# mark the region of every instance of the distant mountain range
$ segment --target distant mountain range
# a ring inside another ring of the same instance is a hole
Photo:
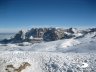
[[[17,33],[15,34],[13,38],[9,39],[5,39],[1,41],[0,42],[1,43],[5,43],[3,44],[8,43],[16,43],[27,42],[36,43],[44,41],[49,42],[49,41],[53,41],[63,39],[75,38],[75,39],[84,37],[85,36],[92,33],[94,34],[93,37],[93,38],[96,37],[96,28],[91,28],[83,30],[80,30],[76,28],[71,28],[67,29],[61,28],[33,28],[29,30],[24,31],[26,30],[21,30]]]

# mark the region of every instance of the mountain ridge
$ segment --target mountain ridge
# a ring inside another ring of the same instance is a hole
[[[30,42],[34,43],[34,40],[37,44],[38,42],[47,41],[45,42],[53,41],[57,40],[64,39],[77,38],[75,39],[80,38],[81,38],[87,35],[92,33],[95,34],[93,37],[93,38],[96,37],[95,35],[96,35],[96,28],[89,28],[84,30],[80,30],[76,28],[70,28],[66,29],[62,28],[33,28],[29,30],[24,31],[26,30],[21,30],[17,33],[15,34],[13,38],[9,39],[5,39],[1,41],[0,42],[1,43],[17,43],[26,42]]]

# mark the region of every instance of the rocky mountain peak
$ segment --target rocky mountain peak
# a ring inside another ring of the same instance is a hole
[[[28,41],[26,42],[31,42],[35,43],[32,41],[36,41],[34,42],[38,41],[41,42],[39,40],[43,41],[41,40],[46,41],[53,41],[61,39],[68,39],[74,37],[75,38],[79,38],[83,37],[87,34],[90,33],[94,33],[94,38],[96,34],[96,33],[93,32],[96,32],[96,28],[94,28],[83,30],[79,30],[76,28],[62,29],[64,28],[32,28],[32,29],[25,31],[26,30],[21,30],[14,36],[15,37],[9,40],[6,40],[7,44],[9,42],[13,43],[24,42]]]

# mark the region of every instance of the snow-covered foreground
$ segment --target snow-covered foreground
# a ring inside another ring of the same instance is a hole
[[[32,43],[25,42],[21,44],[17,43],[18,44],[1,44],[0,47],[0,72],[96,72],[96,37],[92,38],[94,36],[92,35],[86,35],[85,37],[76,39],[74,38],[59,40],[50,42],[46,42],[31,44]],[[20,46],[21,45],[23,46]]]
[[[44,52],[36,52],[26,51],[22,52],[20,51],[16,51],[6,52],[8,51],[2,52],[1,50],[0,55],[0,72],[96,72],[96,54],[92,53],[89,54],[85,53],[56,53],[46,52],[48,53]]]
[[[81,44],[82,40],[81,41],[79,40],[70,39],[68,40],[62,40],[56,41],[45,43],[36,44],[28,46],[18,46],[14,44],[9,44],[6,46],[2,46],[4,47],[0,48],[1,52],[0,50],[0,72],[96,72],[96,41],[94,40],[90,41],[86,40],[89,42],[84,41],[85,43],[86,44],[82,43]]]

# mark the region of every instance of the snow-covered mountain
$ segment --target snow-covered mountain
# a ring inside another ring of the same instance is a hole
[[[50,29],[44,33],[42,37],[37,37],[37,35],[33,34],[33,30],[29,30],[23,33],[23,31],[17,33],[11,41],[17,40],[15,41],[18,41],[15,43],[10,43],[10,42],[7,44],[0,44],[0,72],[96,72],[96,28],[87,29],[83,30],[79,30],[75,28],[63,29],[58,28],[60,29],[55,28],[57,29]],[[53,38],[52,39],[56,39],[54,40],[51,41],[51,39],[48,35],[48,34],[54,37],[55,35],[52,34],[57,34],[56,38],[57,39]],[[24,40],[26,39],[37,40],[36,43],[32,43],[32,41],[28,40]],[[38,43],[37,42],[40,38],[40,40],[42,39],[43,40]],[[48,40],[45,40],[41,38],[43,37],[47,39],[48,38]],[[47,37],[44,37],[44,35],[47,36]],[[19,43],[16,43],[18,42],[19,39]],[[28,36],[25,35],[28,34]],[[17,37],[18,39],[18,40],[16,39]]]
[[[2,40],[1,43],[15,43],[28,42],[35,43],[38,42],[36,43],[43,41],[47,41],[45,42],[52,41],[63,39],[78,38],[84,37],[85,36],[89,34],[92,34],[96,33],[96,29],[96,28],[94,28],[83,30],[79,30],[75,28],[64,29],[62,28],[33,28],[30,30],[25,30],[27,31],[23,30],[20,30],[17,34],[16,33],[14,37],[8,40],[9,39]],[[96,37],[96,36],[95,36],[96,34],[93,36],[94,37]]]
[[[43,41],[39,43],[24,42],[20,43],[15,43],[1,44],[0,46],[3,48],[0,48],[1,51],[7,51],[5,50],[10,51],[34,51],[38,52],[36,51],[43,52],[64,52],[62,53],[69,52],[76,52],[74,53],[79,52],[90,52],[92,49],[94,52],[96,45],[95,46],[96,40],[95,42],[96,38],[96,32],[87,32],[89,33],[85,34],[86,29],[85,31],[81,32],[83,31],[79,32],[81,33],[71,34],[75,36],[74,37],[61,39],[54,41],[47,41],[49,42]],[[69,33],[68,35],[70,35]]]

